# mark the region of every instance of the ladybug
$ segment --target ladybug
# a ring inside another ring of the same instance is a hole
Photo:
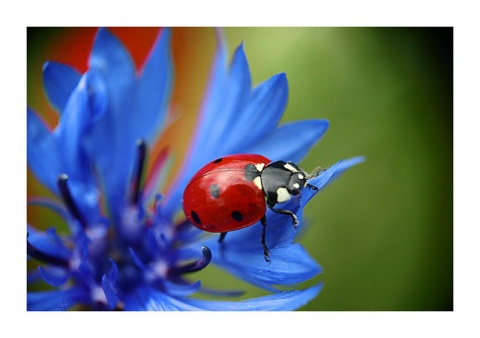
[[[219,242],[221,243],[228,232],[241,229],[260,221],[263,226],[262,230],[261,243],[263,247],[265,260],[269,261],[269,253],[265,242],[266,212],[267,207],[274,212],[291,217],[294,228],[298,222],[296,215],[290,210],[274,208],[276,204],[288,201],[293,196],[300,194],[307,185],[314,190],[318,189],[306,182],[310,177],[293,162],[277,161],[273,162],[264,156],[253,154],[238,154],[218,158],[204,166],[192,177],[183,194],[183,209],[188,220],[201,230],[213,233],[220,233]]]

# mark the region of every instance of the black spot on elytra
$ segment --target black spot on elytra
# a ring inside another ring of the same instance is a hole
[[[243,215],[238,211],[233,211],[231,214],[232,217],[235,221],[240,222],[243,220]]]
[[[216,197],[217,199],[220,193],[220,187],[216,184],[212,184],[209,189],[210,191],[211,196],[216,199]]]
[[[195,211],[192,210],[191,213],[191,215],[194,221],[197,225],[201,225],[201,221],[198,215]]]
[[[247,164],[245,167],[245,177],[247,181],[253,181],[256,177],[260,176],[260,173],[255,166],[256,165],[251,164]]]
[[[220,162],[224,159],[222,158],[218,158],[211,163],[214,163],[215,164]]]

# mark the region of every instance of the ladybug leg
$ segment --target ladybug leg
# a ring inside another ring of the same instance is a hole
[[[218,243],[222,243],[224,239],[226,236],[227,232],[222,232],[224,233],[220,233],[220,236],[218,240]]]
[[[261,219],[262,228],[262,232],[261,241],[263,247],[264,253],[264,257],[266,261],[266,262],[270,262],[270,259],[268,258],[269,254],[268,248],[267,247],[265,238],[266,236],[266,228],[267,224],[266,220],[266,216],[264,215]]]
[[[293,222],[293,226],[295,229],[298,223],[298,220],[296,216],[292,211],[285,209],[277,209],[273,208],[274,205],[267,203],[270,210],[271,210],[277,213],[287,215],[291,217]]]
[[[227,234],[227,232],[223,232],[222,234],[221,232],[218,240],[219,245],[220,243],[220,252],[223,259],[225,255],[224,254],[224,246],[223,241]]]

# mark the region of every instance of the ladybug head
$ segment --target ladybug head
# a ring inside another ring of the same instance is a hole
[[[293,172],[291,176],[288,184],[286,188],[291,195],[298,195],[302,190],[305,186],[307,182],[307,178],[305,173],[304,173],[300,171],[298,172]]]

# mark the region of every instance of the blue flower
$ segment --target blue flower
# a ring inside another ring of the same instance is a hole
[[[216,237],[209,236],[195,228],[179,215],[182,193],[188,181],[201,166],[217,157],[234,153],[259,153],[273,160],[300,161],[327,130],[327,120],[299,121],[278,125],[287,103],[288,87],[285,74],[279,74],[252,88],[248,65],[242,44],[235,52],[231,64],[227,64],[227,52],[223,38],[218,30],[216,54],[198,125],[182,168],[168,190],[159,194],[155,190],[164,180],[169,154],[164,151],[143,184],[142,177],[149,148],[165,130],[173,79],[173,68],[169,45],[171,32],[167,29],[162,30],[143,68],[137,73],[126,48],[106,29],[99,29],[90,56],[88,70],[83,74],[66,65],[54,62],[46,63],[43,70],[44,87],[51,104],[60,113],[59,124],[51,131],[32,109],[27,108],[27,155],[28,165],[39,181],[55,194],[59,199],[32,199],[29,203],[37,203],[60,214],[68,225],[69,235],[60,235],[52,228],[42,232],[29,224],[27,228],[27,255],[39,262],[38,269],[29,272],[28,285],[41,279],[52,287],[48,290],[27,292],[27,310],[103,309],[144,310],[292,310],[303,306],[320,292],[322,284],[301,290],[279,291],[278,286],[291,286],[309,279],[321,272],[321,268],[300,245],[294,242],[298,230],[293,229],[290,218],[268,212],[269,224],[267,242],[270,249],[271,262],[265,262],[259,241],[261,225],[230,233],[221,250]],[[238,293],[221,290],[212,290],[191,279],[189,274],[207,267],[210,262],[240,278],[271,293],[267,296],[243,301],[199,299],[191,296],[200,292],[232,297]],[[296,213],[302,228],[302,208],[324,186],[346,169],[360,162],[362,158],[354,158],[334,165],[309,181],[319,190],[306,189],[300,197],[290,200],[285,206]]]

